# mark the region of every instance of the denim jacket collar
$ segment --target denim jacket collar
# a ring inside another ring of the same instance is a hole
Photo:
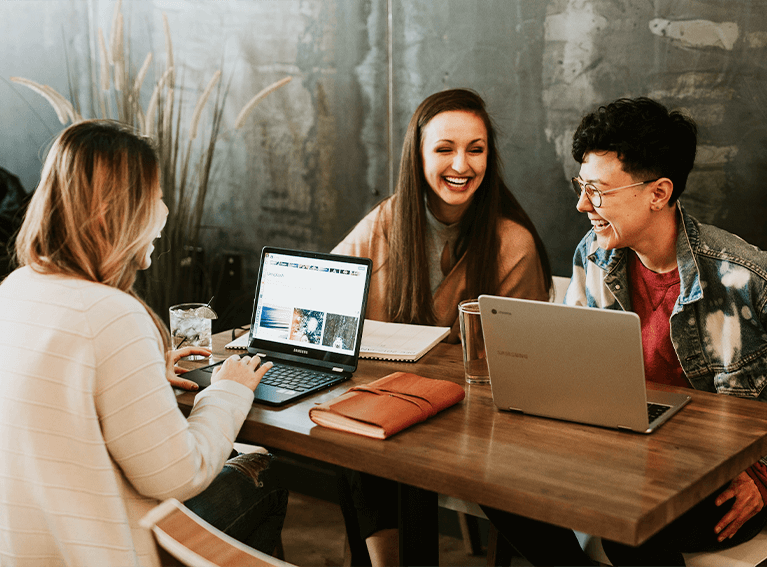
[[[700,239],[700,234],[692,218],[685,211],[682,205],[678,200],[677,205],[678,216],[678,226],[676,246],[677,265],[680,276],[680,295],[676,303],[673,313],[677,313],[683,306],[699,300],[703,295],[698,268],[693,251],[699,249]],[[612,279],[609,277],[625,273],[624,264],[628,259],[629,249],[623,248],[610,250],[598,249],[589,255],[588,259],[606,272],[606,280]]]
[[[712,226],[699,223],[680,206],[676,250],[681,289],[669,321],[672,344],[687,378],[695,389],[767,401],[767,253],[732,234]],[[565,299],[570,304],[601,308],[631,310],[627,249],[607,251],[598,248],[593,230],[580,242],[574,257],[572,281]]]

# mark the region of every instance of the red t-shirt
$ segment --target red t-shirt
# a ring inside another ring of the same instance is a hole
[[[683,387],[690,387],[690,383],[686,378],[677,357],[670,338],[670,317],[677,298],[680,292],[680,280],[678,270],[660,274],[651,271],[642,264],[636,254],[631,252],[629,263],[629,278],[631,293],[632,309],[640,316],[646,380],[666,384]],[[745,470],[758,488],[764,504],[767,504],[767,468],[760,461]]]
[[[633,251],[629,256],[629,279],[631,294],[632,310],[640,316],[646,380],[681,387],[690,387],[679,361],[670,338],[670,317],[677,298],[680,292],[680,280],[677,268],[667,273],[655,273],[644,266]]]

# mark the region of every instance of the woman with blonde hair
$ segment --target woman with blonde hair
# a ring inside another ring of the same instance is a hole
[[[484,293],[545,301],[549,298],[552,280],[546,249],[530,219],[504,182],[494,126],[481,97],[471,90],[453,89],[432,94],[421,103],[410,120],[403,145],[396,193],[379,204],[335,247],[334,252],[372,258],[373,266],[366,317],[370,319],[451,327],[447,342],[459,342],[458,303]],[[339,480],[339,493],[354,565],[392,565],[398,563],[397,536],[397,484],[374,476],[345,470]]]
[[[179,411],[171,384],[186,385],[174,372],[175,362],[190,354],[210,355],[207,349],[191,348],[169,351],[169,333],[159,318],[133,291],[137,270],[149,267],[154,244],[169,213],[162,200],[157,156],[151,144],[121,124],[105,121],[84,121],[66,128],[53,143],[15,244],[18,267],[0,285],[0,476],[0,564],[159,565],[151,533],[139,526],[138,520],[161,499],[177,498],[220,529],[247,544],[269,553],[275,549],[285,514],[287,493],[271,484],[267,456],[241,455],[227,462],[235,438],[251,406],[255,389],[270,364],[261,365],[258,358],[232,356],[225,361],[210,387],[198,395],[188,420]]]

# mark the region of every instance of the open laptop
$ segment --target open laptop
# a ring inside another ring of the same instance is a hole
[[[481,317],[493,398],[499,409],[649,434],[666,421],[691,399],[689,395],[646,389],[639,317],[634,313],[483,295],[479,297]]]
[[[331,386],[349,378],[357,367],[369,287],[372,263],[370,259],[269,247],[262,250],[248,342],[248,353],[274,363],[255,391],[253,400],[272,405],[282,405]],[[223,362],[197,369],[182,375],[204,388],[209,386],[212,370]]]

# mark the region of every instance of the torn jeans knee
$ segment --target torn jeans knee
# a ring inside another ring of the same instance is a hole
[[[247,477],[251,478],[257,487],[262,488],[264,484],[259,479],[259,474],[269,468],[274,456],[270,453],[253,452],[255,453],[242,453],[235,457],[228,460],[224,465],[240,472]]]

